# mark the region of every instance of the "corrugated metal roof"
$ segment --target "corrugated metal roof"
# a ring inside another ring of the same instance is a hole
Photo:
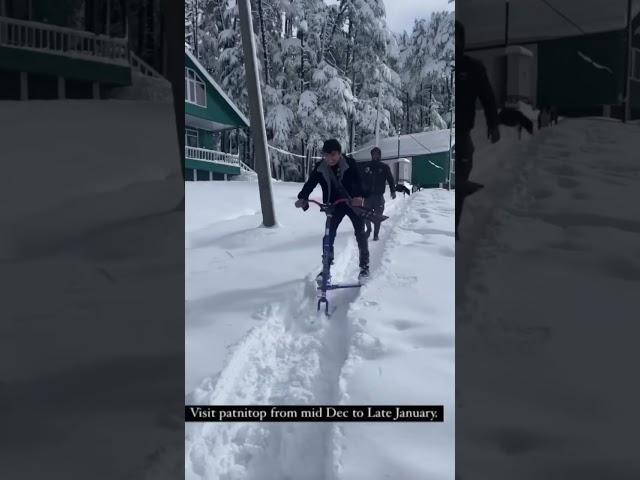
[[[455,130],[440,130],[402,135],[381,139],[378,146],[381,150],[383,160],[418,156],[433,153],[439,153],[448,151],[450,144],[455,144]],[[375,140],[362,147],[352,154],[355,160],[360,161],[366,161],[371,160],[370,150],[375,146]]]

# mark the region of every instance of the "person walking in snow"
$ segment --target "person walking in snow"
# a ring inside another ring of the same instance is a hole
[[[309,178],[300,191],[295,206],[307,210],[309,196],[319,183],[323,193],[323,203],[333,203],[341,199],[347,199],[349,203],[338,203],[331,221],[329,233],[330,239],[330,261],[333,262],[333,247],[337,230],[344,217],[348,216],[353,226],[359,250],[360,278],[369,277],[369,254],[367,237],[365,233],[363,218],[351,207],[364,207],[364,198],[362,184],[356,163],[354,159],[343,155],[341,145],[337,139],[325,140],[322,150],[323,159],[316,164]]]
[[[363,169],[363,184],[366,194],[365,203],[365,207],[373,211],[377,214],[382,215],[384,211],[385,203],[384,195],[386,187],[385,183],[388,183],[392,199],[396,199],[396,194],[395,183],[389,166],[381,161],[381,151],[379,147],[375,147],[370,151],[372,160],[365,165]],[[373,241],[378,241],[381,222],[374,221],[373,236]],[[367,220],[365,222],[367,239],[372,232],[371,221]]]
[[[468,182],[473,163],[474,146],[471,137],[471,130],[474,128],[476,105],[478,98],[484,110],[487,126],[487,134],[492,143],[500,141],[499,119],[495,97],[493,90],[487,76],[486,70],[482,63],[464,54],[465,44],[465,31],[461,22],[455,21],[455,41],[456,61],[455,78],[457,90],[456,99],[456,112],[457,120],[455,168],[456,180],[455,234],[458,241],[458,227],[465,198],[474,191],[470,186]]]

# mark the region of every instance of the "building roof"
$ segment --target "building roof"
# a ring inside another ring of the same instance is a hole
[[[572,0],[509,0],[509,42],[532,43],[542,40],[625,29],[627,21],[627,1],[583,0],[579,2]],[[505,38],[506,0],[472,0],[458,6],[456,13],[458,19],[465,25],[467,45],[469,49],[495,45],[503,45]],[[640,12],[640,2],[635,2],[632,16],[637,17]]]
[[[245,116],[211,76],[191,52],[186,43],[185,45],[185,54],[191,61],[198,70],[198,73],[208,82],[223,101],[227,103],[234,113],[238,118],[239,122],[248,128],[250,126],[249,121]]]
[[[449,151],[450,145],[455,144],[455,130],[444,129],[440,130],[409,134],[381,139],[378,146],[381,150],[382,154],[382,160],[386,160],[418,156]],[[356,161],[366,161],[371,160],[370,150],[375,146],[375,140],[356,150],[352,155]]]

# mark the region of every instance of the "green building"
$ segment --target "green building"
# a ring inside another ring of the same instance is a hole
[[[117,0],[62,0],[54,2],[46,0],[0,0],[0,99],[11,100],[96,99],[106,96],[110,88],[127,86],[132,83],[132,68],[149,67],[130,51],[127,36],[128,22],[125,2]]]
[[[579,2],[559,0],[553,4],[570,18],[579,19],[578,24],[572,24],[553,10],[535,2],[512,2],[509,12],[509,47],[505,43],[504,8],[488,0],[478,0],[474,6],[463,11],[470,26],[467,32],[467,53],[482,61],[486,68],[500,105],[523,101],[535,107],[555,106],[562,116],[601,116],[622,117],[626,84],[628,78],[632,119],[640,117],[640,3],[634,6],[631,17],[631,65],[628,69],[627,44],[627,2],[609,2],[605,0],[590,3],[602,6],[588,10]],[[473,21],[474,15],[495,11],[490,24],[483,24],[481,31]]]
[[[390,165],[396,183],[407,182],[415,186],[420,186],[424,188],[439,188],[448,187],[450,178],[451,188],[455,186],[454,172],[450,170],[452,157],[455,147],[455,130],[445,129],[397,136],[381,139],[378,143],[382,156],[382,161]],[[359,164],[371,160],[370,151],[375,146],[375,142],[370,142],[356,151],[352,156]]]
[[[210,180],[226,180],[236,175],[254,172],[241,159],[239,137],[239,131],[249,129],[249,122],[245,116],[230,99],[190,51],[185,49],[185,179],[189,181]],[[231,153],[233,137],[235,137],[236,153]]]

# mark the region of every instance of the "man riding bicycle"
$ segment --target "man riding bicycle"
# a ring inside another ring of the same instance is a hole
[[[319,183],[323,193],[323,203],[333,204],[339,200],[349,200],[336,205],[329,229],[330,261],[333,262],[333,246],[337,230],[345,215],[349,217],[353,226],[359,250],[360,278],[365,278],[369,276],[369,253],[364,221],[351,207],[364,207],[364,199],[361,181],[355,161],[343,155],[340,143],[335,139],[331,139],[324,142],[322,150],[323,160],[317,163],[307,181],[298,195],[298,200],[294,203],[297,208],[308,208],[308,197]]]

